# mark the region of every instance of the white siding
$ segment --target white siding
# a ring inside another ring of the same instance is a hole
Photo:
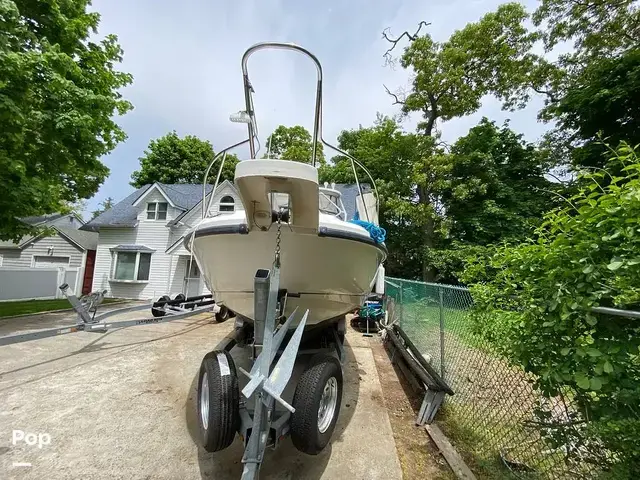
[[[156,299],[165,294],[175,295],[183,292],[186,269],[189,254],[183,246],[175,250],[172,255],[165,253],[168,248],[201,220],[201,204],[182,219],[180,225],[172,228],[167,227],[167,223],[180,215],[183,211],[168,205],[167,220],[146,220],[147,203],[167,201],[155,188],[141,200],[138,206],[138,225],[134,228],[100,228],[92,290],[107,290],[109,296],[125,298],[146,299]],[[110,249],[121,244],[143,245],[156,251],[152,255],[149,281],[145,283],[126,283],[110,281],[113,269],[113,255]],[[230,195],[235,199],[237,209],[243,209],[240,199],[232,185],[225,183],[217,190],[211,209],[212,216],[218,214],[218,203],[223,196]],[[202,279],[201,293],[209,293]]]
[[[17,267],[28,268],[32,267],[32,258],[35,256],[45,256],[66,257],[70,257],[69,268],[82,267],[83,251],[59,235],[57,234],[53,236],[38,238],[21,250],[14,249],[8,250],[3,250],[0,252],[3,256],[3,267]]]
[[[180,225],[173,227],[171,231],[169,244],[172,245],[186,233],[190,229],[198,224],[202,217],[202,206],[200,204],[180,220]],[[210,210],[210,215],[214,216],[225,212],[219,213],[218,208],[221,198],[228,195],[234,198],[236,205],[236,210],[243,210],[243,206],[239,196],[234,187],[226,182],[217,189]],[[188,255],[189,253],[182,245],[171,253],[178,254]]]

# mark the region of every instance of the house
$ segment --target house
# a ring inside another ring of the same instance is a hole
[[[157,299],[166,294],[172,297],[182,292],[188,296],[209,293],[200,274],[198,267],[182,243],[188,230],[199,223],[202,217],[203,185],[155,183],[141,187],[108,210],[86,224],[81,229],[99,232],[92,291],[107,290],[107,296],[138,299]],[[240,197],[233,183],[227,180],[218,186],[213,199],[209,198],[213,186],[207,185],[207,202],[211,205],[209,215],[223,215],[243,208]],[[353,218],[356,207],[357,189],[355,185],[335,185],[343,193],[343,200],[348,218]]]
[[[91,290],[94,259],[99,235],[78,229],[84,225],[83,219],[74,214],[58,214],[21,218],[22,221],[39,229],[41,233],[25,236],[16,242],[8,241],[0,241],[0,265],[2,269],[0,282],[4,287],[0,300],[27,298],[17,294],[32,290],[35,298],[56,297],[57,276],[42,274],[41,278],[52,278],[51,285],[41,285],[47,291],[47,295],[39,295],[36,288],[32,288],[32,282],[39,274],[24,273],[23,270],[40,269],[57,269],[62,268],[74,272],[72,276],[74,289],[87,293]],[[23,279],[23,286],[18,279]]]

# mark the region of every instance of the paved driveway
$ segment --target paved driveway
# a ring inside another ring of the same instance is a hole
[[[232,329],[232,322],[214,324],[207,313],[166,324],[113,330],[104,334],[79,333],[9,346],[0,347],[0,478],[21,479],[102,478],[151,479],[239,479],[242,469],[242,445],[239,437],[226,451],[210,454],[197,446],[197,421],[195,417],[195,391],[200,360]],[[260,478],[297,479],[400,479],[402,474],[374,360],[368,342],[354,331],[347,334],[344,392],[340,417],[331,445],[319,456],[313,457],[297,452],[288,438],[278,450],[267,452]],[[72,314],[46,314],[0,321],[0,336],[38,327],[46,328],[74,322]],[[21,430],[35,446],[21,441],[14,445],[12,437]],[[50,437],[50,443],[38,446],[38,434],[43,444]],[[113,320],[132,318],[131,314]]]

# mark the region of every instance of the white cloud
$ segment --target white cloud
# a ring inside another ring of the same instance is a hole
[[[134,75],[134,83],[123,92],[136,109],[119,120],[130,138],[104,159],[112,173],[95,198],[88,202],[90,211],[107,196],[120,200],[131,191],[128,181],[149,141],[175,129],[180,134],[194,134],[210,140],[217,150],[246,137],[245,125],[229,123],[229,114],[244,108],[240,59],[245,49],[253,43],[268,40],[294,42],[304,46],[317,55],[324,67],[324,130],[326,139],[333,142],[341,130],[371,124],[377,112],[393,114],[398,111],[382,87],[383,82],[392,89],[407,83],[409,74],[399,67],[395,70],[383,66],[382,54],[389,47],[381,38],[381,31],[388,26],[394,34],[414,29],[421,19],[431,22],[429,32],[438,40],[444,40],[455,30],[496,8],[501,0],[455,1],[340,1],[310,2],[245,0],[233,2],[146,0],[95,0],[92,8],[101,13],[100,34],[116,33],[125,52],[121,69]],[[315,86],[315,69],[310,61],[294,53],[277,51],[257,53],[249,62],[250,77],[256,90],[255,99],[261,141],[279,124],[312,126]],[[512,127],[532,139],[538,138],[544,128],[534,119],[538,104],[515,114],[502,112],[497,101],[487,99],[478,114],[441,125],[444,139],[451,141],[463,134],[484,115],[497,120],[512,118]],[[527,0],[528,8],[535,8],[536,1]],[[417,119],[410,119],[406,124],[410,129]],[[239,151],[240,157],[249,155],[246,151]]]

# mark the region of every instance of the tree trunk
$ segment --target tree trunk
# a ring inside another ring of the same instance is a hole
[[[423,249],[431,249],[434,245],[434,222],[432,217],[428,217],[422,229],[423,229]],[[422,259],[422,271],[423,281],[428,282],[434,282],[435,280],[436,273],[423,254]],[[418,191],[419,203],[425,205],[429,205],[429,195],[424,186],[419,186]]]

